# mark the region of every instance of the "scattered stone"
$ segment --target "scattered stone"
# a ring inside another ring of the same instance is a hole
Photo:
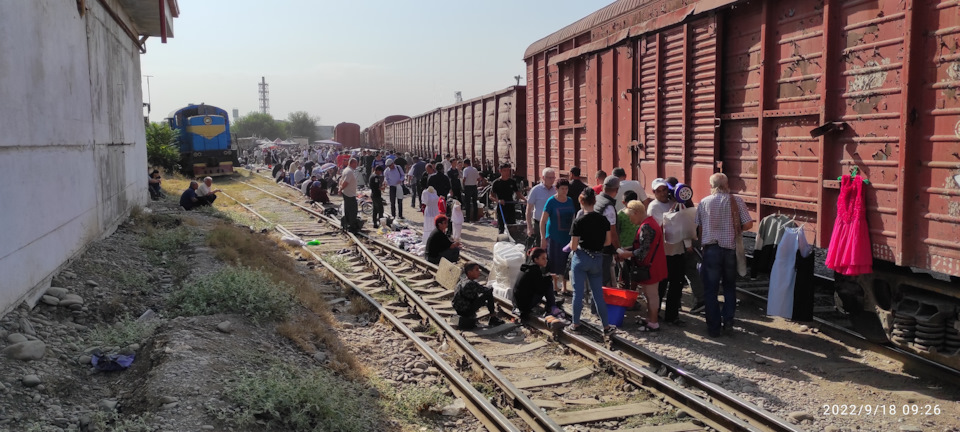
[[[85,282],[87,286],[94,287],[98,287],[99,285],[100,284],[95,281],[91,280],[88,280]]]
[[[830,425],[824,428],[824,432],[839,432],[842,430],[838,427],[833,425]]]
[[[68,292],[68,290],[64,288],[60,287],[51,287],[46,290],[45,294],[49,296],[56,297],[58,300],[63,298]]]
[[[792,412],[787,415],[789,419],[796,424],[798,424],[805,420],[813,421],[814,417],[809,413],[800,411]]]
[[[82,355],[77,358],[77,362],[82,365],[87,365],[91,364],[92,360],[92,356],[88,355]]]
[[[326,353],[322,351],[318,351],[313,354],[313,359],[319,363],[324,363],[327,359],[328,357]]]
[[[60,300],[59,305],[65,307],[71,307],[74,305],[82,305],[84,302],[83,298],[78,295],[74,294],[67,294]]]
[[[138,316],[137,322],[146,322],[151,320],[155,318],[156,317],[156,313],[151,309],[147,309],[139,318]]]
[[[13,344],[3,350],[3,354],[9,358],[20,360],[40,360],[45,356],[46,346],[44,342],[32,340]]]
[[[217,325],[217,330],[223,333],[231,333],[232,331],[232,323],[229,321],[223,321]]]
[[[27,336],[36,336],[36,332],[32,324],[25,317],[20,320],[20,329],[23,334]]]
[[[41,384],[42,382],[41,378],[38,375],[32,374],[22,377],[21,382],[24,387],[35,387]]]
[[[97,406],[99,410],[106,411],[114,411],[118,405],[118,401],[113,399],[103,399],[98,402]]]
[[[160,404],[164,405],[172,403],[180,401],[179,400],[179,398],[171,396],[161,396],[159,399]]]
[[[452,403],[442,408],[441,413],[442,415],[451,417],[460,415],[465,408],[465,403],[462,399],[457,399]]]
[[[902,425],[898,428],[902,432],[923,432],[923,428],[920,427],[915,425],[911,425],[907,424],[908,425]]]
[[[54,296],[47,295],[43,295],[41,298],[41,302],[48,305],[55,306],[56,306],[60,303],[60,299]]]
[[[800,331],[803,332],[807,332],[809,330],[809,326],[807,325],[801,325],[800,327]]]
[[[22,334],[18,333],[12,333],[7,336],[7,341],[14,344],[24,342],[28,341],[27,337]]]
[[[759,356],[755,356],[753,360],[758,364],[767,364],[767,359],[763,357]]]
[[[562,368],[562,364],[560,360],[553,360],[546,365],[546,369],[557,370],[555,369],[560,369]]]

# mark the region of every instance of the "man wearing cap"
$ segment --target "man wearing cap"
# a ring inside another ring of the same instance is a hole
[[[641,201],[645,206],[649,206],[652,200],[645,192],[643,184],[635,180],[627,180],[625,168],[619,167],[613,169],[612,174],[620,179],[620,188],[616,197],[617,203],[617,211],[623,209],[623,193],[626,191],[634,191],[637,195],[637,200]]]
[[[556,170],[552,168],[545,168],[542,172],[542,182],[531,189],[527,197],[526,217],[527,235],[534,240],[536,245],[543,243],[543,233],[540,232],[540,223],[546,201],[552,196],[556,194],[556,189],[554,186],[556,179]]]
[[[395,164],[395,159],[386,159],[386,167],[384,171],[384,178],[389,189],[390,208],[392,217],[403,219],[402,208],[403,192],[401,186],[405,177],[403,170]]]
[[[569,172],[570,174],[570,185],[568,189],[568,198],[571,198],[576,210],[580,211],[579,197],[583,190],[588,187],[582,180],[580,167],[572,167]]]
[[[603,261],[601,270],[603,275],[603,286],[614,287],[617,279],[614,274],[614,257],[616,250],[620,247],[619,236],[616,227],[616,202],[614,197],[616,196],[620,186],[620,179],[612,175],[605,178],[602,183],[603,193],[597,196],[594,211],[606,217],[611,226],[607,234],[610,238],[610,245],[603,248]]]
[[[497,217],[499,222],[498,229],[500,234],[505,233],[506,225],[516,223],[515,206],[515,194],[519,194],[520,190],[518,185],[511,175],[512,170],[510,163],[503,163],[500,167],[500,178],[494,181],[491,188],[491,198],[498,201]]]
[[[666,299],[666,306],[664,321],[669,324],[680,325],[685,323],[679,318],[686,267],[685,256],[685,250],[690,244],[690,240],[684,240],[678,243],[664,243],[668,276],[659,283],[659,298]],[[672,190],[668,182],[662,178],[657,178],[652,183],[651,188],[656,199],[647,206],[647,215],[653,217],[663,229],[667,229],[664,224],[670,222],[665,220],[665,214],[678,211],[678,203],[674,200]]]

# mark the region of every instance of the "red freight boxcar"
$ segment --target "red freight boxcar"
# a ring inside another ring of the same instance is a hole
[[[526,136],[523,126],[526,117],[525,104],[525,86],[512,86],[505,89],[455,104],[433,110],[415,117],[411,120],[408,133],[412,140],[407,147],[424,155],[448,154],[461,158],[471,158],[478,168],[493,167],[507,161],[514,165],[519,175],[526,175]]]
[[[960,5],[936,0],[872,1],[854,0],[732,1],[621,0],[531,45],[524,55],[527,66],[527,171],[534,176],[544,165],[565,169],[578,165],[586,172],[623,166],[646,185],[656,177],[675,176],[692,184],[698,200],[709,193],[708,176],[719,171],[729,175],[732,189],[746,201],[755,219],[779,212],[806,223],[809,240],[820,247],[827,247],[836,216],[838,177],[856,167],[872,182],[867,191],[869,228],[874,257],[891,265],[877,265],[874,274],[851,281],[861,301],[843,305],[877,313],[888,333],[892,327],[892,312],[926,314],[927,319],[957,319],[960,272],[960,67]],[[949,275],[954,283],[912,275],[909,266]],[[956,352],[932,356],[954,365],[959,363]]]
[[[364,130],[364,142],[366,147],[389,150],[393,150],[393,133],[391,129],[390,133],[390,139],[387,138],[387,126],[395,122],[406,120],[411,117],[401,115],[392,115],[375,123]]]
[[[361,141],[359,124],[350,123],[343,122],[336,125],[334,131],[334,140],[342,144],[343,148],[355,148],[360,147]]]

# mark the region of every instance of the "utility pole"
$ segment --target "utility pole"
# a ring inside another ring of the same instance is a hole
[[[268,85],[265,80],[265,77],[262,77],[261,81],[258,85],[259,89],[259,109],[262,114],[269,114],[269,94]]]

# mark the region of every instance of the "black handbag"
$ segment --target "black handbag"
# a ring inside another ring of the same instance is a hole
[[[651,278],[650,267],[657,251],[658,251],[660,245],[658,242],[652,252],[654,255],[651,255],[650,264],[643,265],[631,262],[629,273],[631,283],[646,281]]]
[[[404,184],[401,184],[402,189],[404,197],[405,196],[410,196],[411,194],[409,187]]]

